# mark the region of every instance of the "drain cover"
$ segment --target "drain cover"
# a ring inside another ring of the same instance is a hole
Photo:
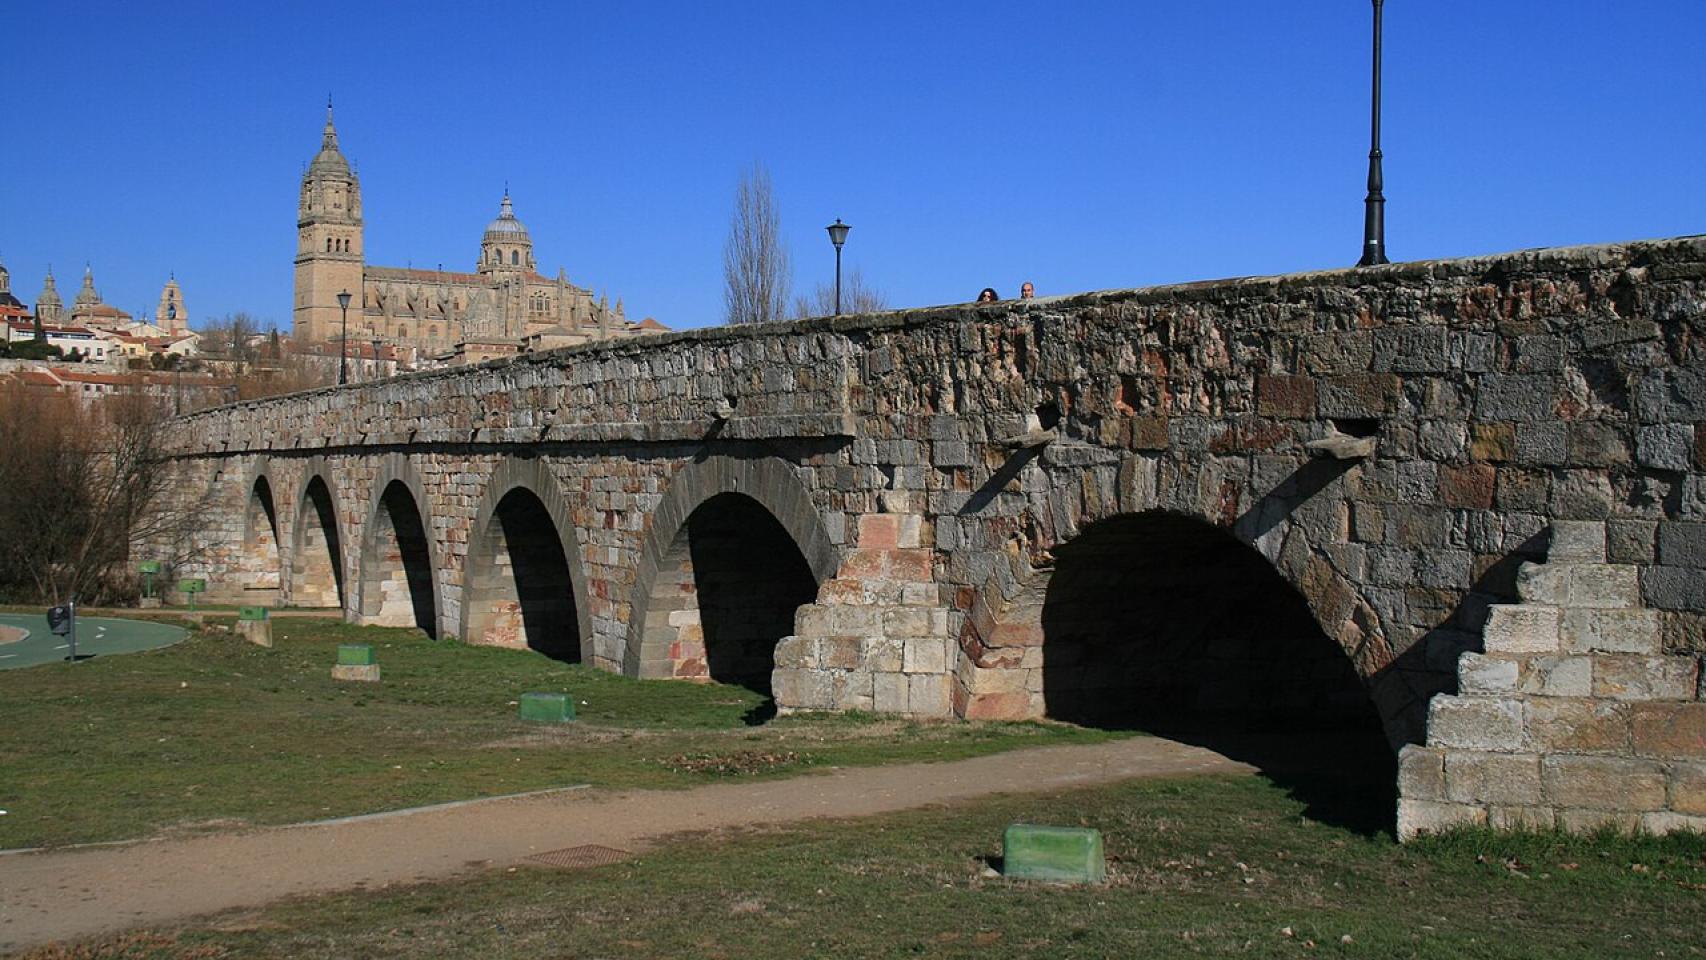
[[[569,869],[593,867],[616,863],[628,859],[631,855],[628,851],[597,845],[583,845],[543,853],[526,858],[530,862],[552,867]]]

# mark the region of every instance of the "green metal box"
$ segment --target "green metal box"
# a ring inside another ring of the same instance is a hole
[[[376,659],[373,648],[369,645],[343,644],[338,646],[337,664],[341,666],[366,666],[376,664]]]
[[[268,619],[268,608],[261,606],[240,606],[238,612],[238,619],[241,621],[263,621]]]
[[[1107,879],[1102,837],[1098,830],[1086,828],[1058,827],[1013,823],[1005,829],[1003,845],[1003,875],[1012,878],[1074,883],[1100,883]]]
[[[559,693],[523,693],[520,699],[519,714],[522,720],[549,722],[567,722],[575,719],[574,701],[568,695]]]

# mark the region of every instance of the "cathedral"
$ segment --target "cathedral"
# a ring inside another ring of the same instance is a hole
[[[562,268],[554,279],[538,274],[529,232],[517,217],[506,189],[496,218],[484,228],[475,273],[370,266],[364,260],[360,180],[340,150],[329,102],[321,149],[308,166],[301,183],[295,265],[293,332],[298,343],[340,339],[344,319],[337,295],[349,292],[348,334],[353,341],[379,341],[429,357],[447,354],[459,343],[546,343],[553,346],[631,335],[662,328],[653,321],[637,324],[626,321],[620,299],[613,308],[607,300],[569,282]]]

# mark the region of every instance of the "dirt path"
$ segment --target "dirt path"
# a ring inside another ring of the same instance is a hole
[[[1206,750],[1156,738],[1134,738],[1105,744],[1032,749],[955,762],[844,769],[790,780],[717,784],[684,791],[630,791],[566,790],[318,824],[260,829],[238,833],[0,856],[0,953],[40,943],[169,922],[229,908],[259,905],[288,896],[449,877],[469,871],[505,866],[530,856],[589,843],[636,851],[670,833],[735,826],[780,823],[820,817],[855,817],[1003,793],[1038,792],[1133,778],[1252,769]]]

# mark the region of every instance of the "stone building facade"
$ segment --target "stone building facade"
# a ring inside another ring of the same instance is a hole
[[[1405,832],[1481,818],[1585,826],[1620,811],[1606,777],[1640,774],[1638,821],[1657,830],[1706,825],[1693,787],[1706,773],[1706,708],[1699,682],[1706,613],[1706,240],[1690,238],[661,335],[222,408],[178,420],[175,491],[198,506],[200,526],[139,548],[227,593],[339,606],[356,622],[415,624],[435,635],[518,646],[640,677],[723,678],[772,692],[781,709],[863,709],[926,717],[1056,717],[1083,722],[1278,721],[1331,732],[1370,726],[1404,754]],[[1535,787],[1487,787],[1495,767]]]
[[[344,317],[337,298],[342,291],[352,296],[348,319],[349,337],[366,342],[377,341],[434,355],[448,353],[455,344],[466,341],[503,341],[518,347],[529,335],[556,330],[567,344],[647,333],[625,318],[623,305],[570,282],[561,267],[553,279],[538,273],[530,234],[516,215],[506,189],[498,214],[482,235],[474,273],[374,266],[365,262],[363,211],[359,178],[341,151],[329,103],[321,148],[304,172],[299,198],[292,334],[302,342],[321,342],[342,337]]]

